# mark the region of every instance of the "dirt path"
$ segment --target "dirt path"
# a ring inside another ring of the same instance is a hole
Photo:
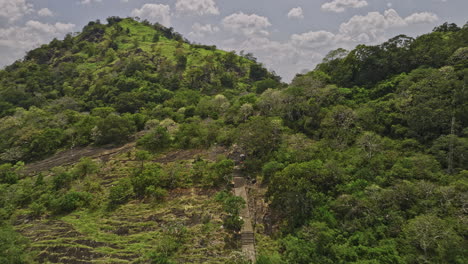
[[[234,179],[234,191],[236,196],[243,198],[246,202],[246,206],[241,210],[240,215],[244,221],[244,223],[241,229],[241,236],[242,250],[245,255],[252,263],[256,263],[255,241],[254,232],[251,218],[249,209],[248,200],[247,194],[245,186],[245,178],[236,176]]]

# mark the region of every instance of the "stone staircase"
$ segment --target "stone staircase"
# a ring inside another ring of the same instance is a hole
[[[254,234],[252,231],[245,231],[241,233],[241,239],[242,245],[248,245],[253,244],[255,243],[255,239]]]
[[[251,263],[255,263],[256,259],[255,244],[255,239],[248,203],[248,199],[246,190],[245,186],[246,182],[245,178],[236,175],[233,180],[234,180],[234,191],[236,196],[243,198],[246,202],[246,206],[241,210],[240,215],[243,219],[244,223],[241,229],[241,238],[242,250],[245,256],[249,259]]]

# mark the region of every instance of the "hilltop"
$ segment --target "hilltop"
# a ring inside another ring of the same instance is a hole
[[[249,263],[242,254],[240,230],[245,221],[239,215],[248,215],[252,222],[253,235],[243,239],[254,243],[258,263],[466,263],[468,259],[466,238],[468,181],[468,67],[468,28],[446,23],[417,38],[401,35],[375,46],[361,45],[350,51],[340,49],[331,51],[312,72],[297,75],[289,85],[281,83],[279,77],[268,71],[250,54],[237,54],[190,42],[170,28],[126,18],[110,17],[106,24],[91,21],[82,31],[28,52],[25,58],[0,72],[0,263],[56,263]],[[245,200],[233,195],[232,177],[245,184]]]

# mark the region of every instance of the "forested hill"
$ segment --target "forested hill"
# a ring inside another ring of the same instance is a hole
[[[163,26],[112,17],[106,25],[93,21],[80,33],[31,51],[25,58],[0,71],[0,263],[45,262],[112,263],[248,263],[238,253],[241,247],[237,235],[243,222],[238,216],[243,203],[231,195],[230,183],[233,173],[257,179],[247,186],[253,224],[258,263],[468,263],[468,211],[468,25],[443,24],[430,33],[414,38],[401,35],[375,46],[361,45],[350,51],[340,49],[330,52],[312,72],[297,75],[290,85],[283,84],[249,54],[240,56],[211,47],[191,44],[181,36]],[[23,169],[24,163],[37,162],[62,150],[129,142],[137,142],[108,159],[84,159],[80,162],[31,175]],[[242,153],[247,157],[243,163],[232,161]],[[61,229],[72,235],[63,237]]]
[[[279,77],[270,73],[250,54],[239,56],[234,53],[217,50],[215,46],[191,44],[171,28],[165,28],[157,23],[153,25],[145,21],[140,23],[130,18],[124,19],[113,17],[107,19],[108,24],[102,24],[98,21],[89,23],[79,34],[67,35],[63,41],[55,40],[48,44],[27,53],[24,59],[13,64],[0,72],[0,117],[5,117],[2,121],[0,140],[0,161],[9,162],[37,160],[51,154],[60,148],[84,145],[91,143],[104,144],[126,141],[126,136],[114,138],[91,137],[91,130],[95,125],[98,118],[115,111],[120,114],[128,113],[126,118],[129,122],[121,124],[128,129],[127,135],[143,128],[145,120],[142,120],[149,115],[162,117],[168,115],[175,119],[194,116],[198,101],[210,95],[223,94],[222,100],[246,92],[263,92],[266,88],[280,86]],[[212,115],[210,109],[200,110],[196,114]],[[6,127],[17,121],[22,125],[16,124],[14,129]],[[79,114],[91,111],[91,117]]]

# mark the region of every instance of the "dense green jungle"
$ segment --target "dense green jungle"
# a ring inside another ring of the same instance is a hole
[[[244,222],[239,213],[248,204],[255,232],[256,264],[305,263],[468,263],[468,25],[443,24],[416,38],[400,35],[376,46],[359,45],[352,50],[332,50],[312,72],[297,74],[289,85],[258,61],[253,54],[222,51],[213,46],[192,43],[171,28],[131,18],[109,17],[106,22],[92,21],[79,32],[29,51],[24,58],[0,70],[0,263],[251,263],[242,255],[239,233]],[[236,173],[248,179],[248,202],[233,195],[232,176]]]

